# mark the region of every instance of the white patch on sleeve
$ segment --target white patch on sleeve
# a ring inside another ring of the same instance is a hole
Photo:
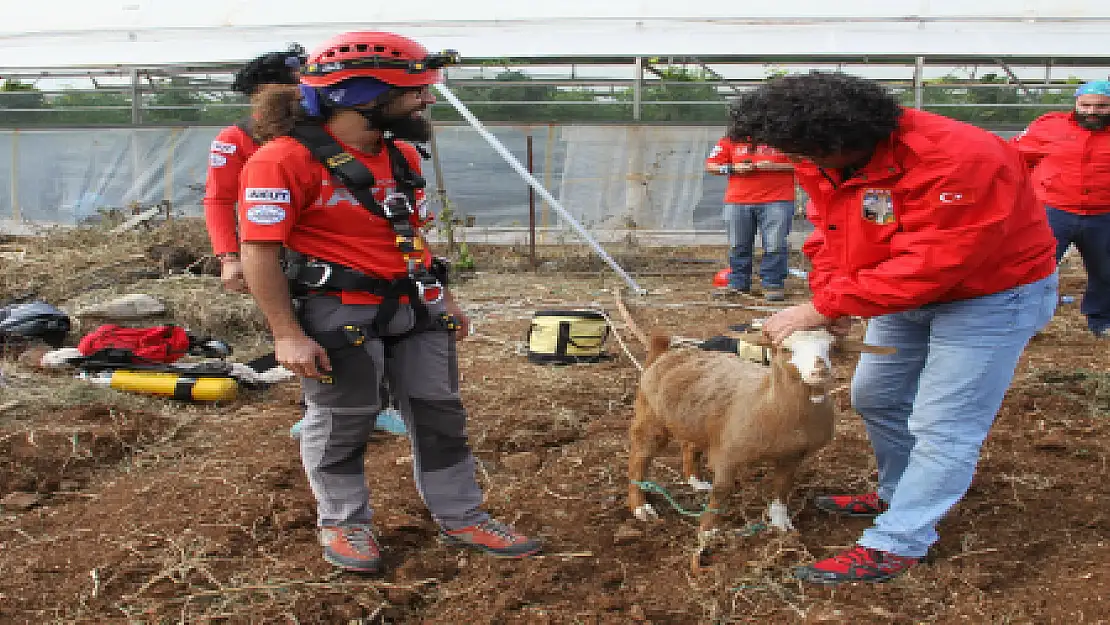
[[[279,188],[246,188],[244,192],[244,200],[247,202],[261,202],[282,203],[286,204],[290,203],[291,195],[289,189]]]
[[[218,141],[213,141],[211,145],[211,150],[213,153],[228,154],[233,154],[237,151],[237,147],[235,144]]]
[[[283,207],[275,205],[259,205],[249,207],[246,214],[248,221],[262,225],[272,225],[282,222],[286,216],[286,211]]]
[[[417,213],[419,221],[424,221],[430,218],[430,211],[427,200],[423,199],[418,201],[417,206]]]
[[[213,153],[209,155],[209,162],[211,167],[218,168],[224,166],[227,162],[227,158],[221,154]]]
[[[711,159],[715,157],[722,152],[722,149],[720,145],[716,145],[711,151],[708,157],[709,158]]]

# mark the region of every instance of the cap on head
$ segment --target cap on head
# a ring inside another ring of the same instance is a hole
[[[442,67],[458,62],[458,54],[452,51],[430,55],[425,47],[412,39],[392,33],[367,31],[342,33],[326,42],[310,54],[301,75],[301,83],[313,87],[328,87],[352,78],[373,78],[393,87],[417,87],[434,84],[442,80]]]
[[[1088,82],[1082,85],[1076,90],[1075,95],[1077,97],[1083,95],[1100,95],[1110,97],[1110,80],[1097,80]]]

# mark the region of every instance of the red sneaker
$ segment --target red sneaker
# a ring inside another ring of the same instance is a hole
[[[335,566],[348,571],[377,573],[381,565],[380,549],[369,525],[357,524],[356,525],[321,527],[318,539],[324,548],[324,559]]]
[[[889,504],[878,497],[876,492],[857,495],[825,496],[814,497],[814,504],[819,508],[828,512],[855,517],[871,517],[876,516],[884,512],[889,508]]]
[[[509,526],[491,519],[479,524],[453,530],[441,531],[441,537],[446,544],[472,547],[498,557],[513,558],[521,558],[536,554],[542,549],[541,543],[535,539],[531,539],[515,531]]]
[[[880,582],[889,580],[901,574],[918,562],[919,558],[900,556],[886,552],[857,545],[856,547],[831,558],[819,561],[813,564],[795,569],[794,576],[800,580],[812,583],[830,585],[848,582]]]

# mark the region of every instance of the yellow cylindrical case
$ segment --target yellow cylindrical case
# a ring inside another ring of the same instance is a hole
[[[226,401],[236,399],[238,388],[237,382],[229,377],[194,377],[176,373],[127,370],[117,370],[112,372],[109,387],[120,390],[162,396],[181,400],[202,401]]]

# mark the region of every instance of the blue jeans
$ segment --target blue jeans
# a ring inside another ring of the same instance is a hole
[[[794,213],[794,204],[791,200],[756,204],[725,204],[723,216],[727,223],[730,271],[729,287],[745,290],[750,289],[753,263],[753,251],[756,232],[760,233],[764,252],[760,267],[761,283],[766,288],[783,288],[788,269],[788,238]]]
[[[1087,272],[1087,285],[1080,310],[1087,318],[1088,326],[1095,334],[1110,331],[1110,213],[1095,215],[1079,215],[1048,206],[1047,210],[1048,220],[1057,241],[1056,256],[1058,263],[1071,244],[1075,245],[1080,254]]]
[[[852,382],[852,404],[864,420],[876,458],[879,479],[878,496],[891,505],[863,534],[859,544],[903,556],[922,557],[938,538],[935,525],[962,498],[970,486],[982,444],[988,434],[1027,342],[1052,319],[1056,306],[1058,277],[1054,274],[1042,280],[978,298],[928,305],[914,310],[872,318],[867,325],[866,342],[898,349],[895,355],[862,354]]]

